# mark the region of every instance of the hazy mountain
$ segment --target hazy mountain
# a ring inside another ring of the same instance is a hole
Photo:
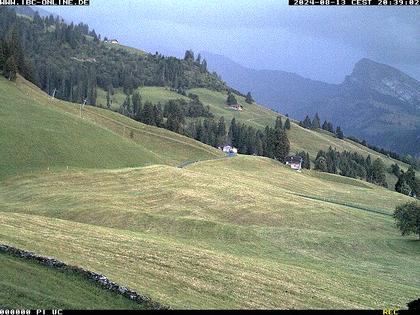
[[[346,134],[356,136],[369,142],[405,154],[420,155],[420,82],[412,78],[395,68],[366,59],[362,59],[356,64],[352,73],[340,84],[332,84],[311,80],[292,73],[274,70],[255,70],[244,67],[223,56],[204,52],[202,54],[207,60],[210,69],[219,73],[226,82],[233,87],[243,92],[251,91],[257,101],[283,113],[287,113],[296,119],[303,119],[305,115],[313,115],[318,111],[322,119],[327,119],[343,127]]]

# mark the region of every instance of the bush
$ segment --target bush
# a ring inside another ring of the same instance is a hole
[[[396,222],[397,227],[399,228],[403,236],[412,234],[416,234],[420,237],[420,205],[416,202],[411,202],[398,206],[397,206],[393,216]]]

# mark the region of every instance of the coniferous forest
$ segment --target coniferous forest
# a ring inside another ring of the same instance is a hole
[[[141,86],[168,86],[175,89],[183,90],[193,87],[203,87],[215,90],[226,90],[225,84],[214,74],[210,74],[207,70],[206,61],[198,58],[194,59],[194,53],[189,50],[183,60],[172,57],[166,57],[159,54],[133,53],[122,48],[114,47],[103,42],[100,35],[83,23],[77,25],[64,23],[60,18],[51,16],[42,19],[37,12],[32,19],[19,17],[10,9],[4,7],[0,9],[0,65],[3,69],[6,77],[13,80],[18,72],[52,96],[53,92],[57,98],[74,102],[83,102],[86,98],[89,105],[96,105],[96,88],[100,87],[106,90],[122,87],[127,94],[132,94],[133,90]]]

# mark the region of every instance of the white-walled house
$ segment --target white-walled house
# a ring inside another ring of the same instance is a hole
[[[230,155],[234,155],[238,154],[238,149],[233,147],[229,145],[227,145],[222,148],[222,150],[223,152]]]
[[[285,163],[286,165],[290,166],[290,168],[297,171],[301,171],[302,167],[302,163],[303,161],[302,157],[298,156],[288,156],[287,158],[286,156]]]

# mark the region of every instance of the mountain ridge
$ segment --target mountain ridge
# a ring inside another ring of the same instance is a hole
[[[280,112],[287,113],[296,119],[302,119],[307,115],[313,116],[317,112],[325,119],[343,127],[346,134],[358,137],[366,140],[372,144],[405,154],[420,155],[420,119],[420,83],[401,71],[388,65],[382,64],[366,58],[361,59],[355,66],[352,73],[345,77],[342,83],[334,84],[308,79],[296,74],[279,70],[258,70],[246,68],[225,57],[205,52],[201,52],[208,62],[210,69],[219,73],[227,83],[237,89],[244,91],[251,91],[255,99]]]

